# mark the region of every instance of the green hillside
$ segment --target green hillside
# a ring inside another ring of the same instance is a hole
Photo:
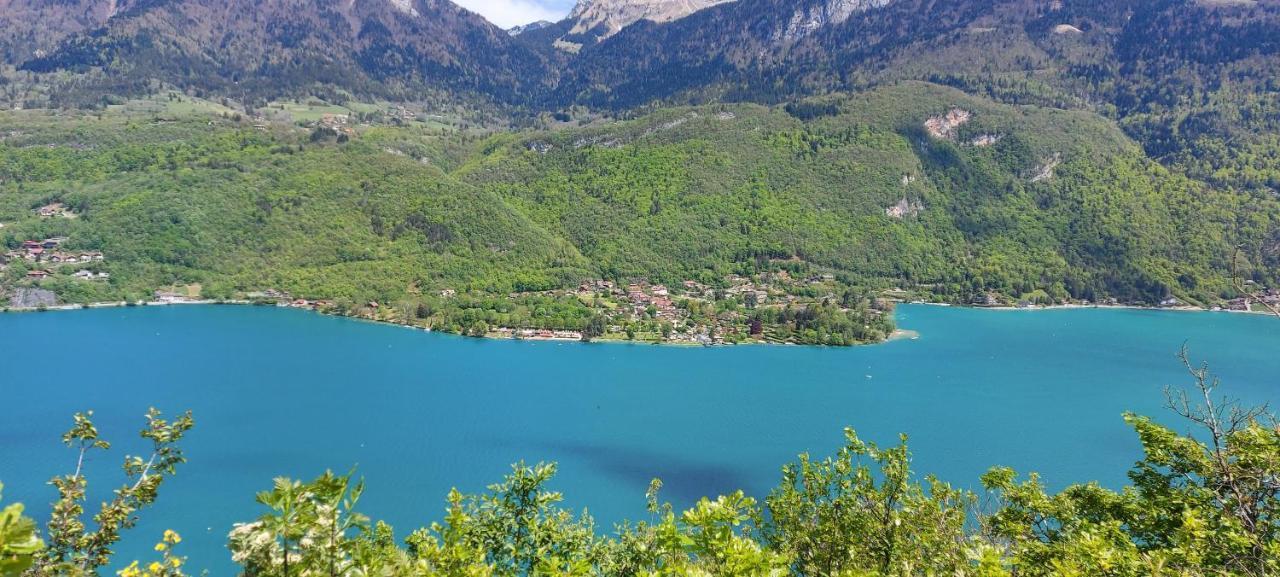
[[[885,295],[950,301],[1061,302],[1082,300],[1156,304],[1170,297],[1205,306],[1233,296],[1229,281],[1237,244],[1257,282],[1273,282],[1279,206],[1273,198],[1220,190],[1171,172],[1150,159],[1111,122],[1089,113],[1002,105],[934,85],[906,83],[852,96],[829,97],[771,108],[748,104],[666,109],[635,119],[560,130],[489,135],[361,125],[337,130],[177,113],[139,118],[111,114],[13,112],[0,117],[0,239],[11,252],[0,289],[39,286],[66,303],[149,299],[157,289],[216,299],[246,298],[271,290],[328,302],[335,310],[480,335],[499,327],[578,330],[641,339],[658,335],[843,344],[883,338],[888,332],[877,298]],[[38,260],[21,257],[23,241],[68,237]],[[951,113],[968,118],[941,137],[928,133],[925,121]],[[73,254],[99,250],[105,258],[89,265],[49,263],[52,253]],[[57,201],[71,216],[40,217],[36,210]],[[614,288],[571,290],[597,278],[614,282]],[[107,280],[74,278],[79,270],[110,273]],[[670,285],[670,303],[649,283]]]
[[[933,288],[936,296],[960,302],[991,289],[1014,299],[1042,289],[1058,300],[1111,298],[1153,304],[1171,295],[1204,303],[1226,295],[1232,245],[1255,243],[1275,232],[1275,202],[1216,190],[1176,175],[1152,162],[1111,123],[1087,113],[998,105],[937,86],[910,82],[856,96],[816,100],[773,109],[750,105],[671,109],[631,122],[580,131],[508,137],[458,173],[463,179],[496,192],[547,229],[570,240],[602,270],[621,276],[650,275],[668,280],[761,272],[777,260],[796,260],[837,273],[849,283],[876,287]],[[924,121],[954,109],[973,114],[951,140],[930,137]],[[920,214],[891,219],[885,211],[903,200]],[[1052,176],[1036,181],[1037,172],[1053,163]],[[985,135],[996,141],[988,147],[971,144]],[[1239,214],[1254,214],[1253,221],[1236,222]]]

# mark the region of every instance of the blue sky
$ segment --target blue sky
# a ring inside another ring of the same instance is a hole
[[[453,0],[458,4],[485,17],[501,27],[506,28],[539,20],[557,21],[565,16],[573,6],[576,0]]]

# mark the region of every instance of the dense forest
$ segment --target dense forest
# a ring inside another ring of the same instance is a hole
[[[358,512],[366,484],[354,476],[325,473],[309,481],[278,478],[255,498],[262,515],[226,529],[230,555],[245,577],[430,576],[465,577],[516,576],[902,576],[948,575],[982,577],[1043,576],[1205,577],[1224,575],[1260,577],[1280,571],[1280,428],[1266,409],[1245,407],[1220,398],[1216,380],[1205,367],[1188,364],[1194,386],[1169,394],[1169,407],[1192,432],[1183,434],[1148,417],[1128,413],[1124,418],[1140,438],[1144,455],[1129,472],[1129,485],[1118,491],[1090,483],[1048,494],[1037,476],[996,467],[981,477],[981,496],[917,472],[905,436],[897,443],[882,447],[846,429],[844,447],[829,457],[803,455],[783,469],[778,486],[761,499],[738,492],[701,500],[683,512],[662,501],[662,481],[654,478],[647,493],[649,518],[604,530],[588,515],[563,508],[562,495],[548,488],[556,472],[555,464],[515,464],[510,474],[482,494],[449,493],[444,518],[405,534]],[[182,554],[182,536],[170,530],[156,536],[153,559],[115,560],[112,549],[186,460],[181,438],[196,424],[190,412],[169,420],[153,409],[141,434],[151,445],[151,454],[124,460],[125,484],[86,521],[88,479],[78,470],[50,481],[59,495],[42,531],[17,503],[0,510],[0,574],[4,577],[89,576],[115,564],[121,577],[177,577],[200,574]],[[109,450],[88,413],[78,414],[63,440],[84,459]]]
[[[909,82],[854,95],[829,96],[773,107],[746,104],[672,108],[629,120],[515,133],[377,124],[255,121],[234,113],[21,112],[0,116],[0,239],[7,251],[0,284],[12,300],[25,287],[52,292],[58,304],[148,300],[158,291],[216,300],[242,300],[259,294],[318,301],[333,310],[475,335],[502,328],[565,329],[603,335],[658,335],[839,344],[880,340],[888,334],[885,298],[993,304],[1107,303],[1215,305],[1239,296],[1231,277],[1274,287],[1280,205],[1268,194],[1210,186],[1154,163],[1113,124],[1090,113],[1001,105],[940,86]],[[29,243],[46,239],[58,244],[46,254]],[[101,256],[87,267],[73,261],[90,252]]]

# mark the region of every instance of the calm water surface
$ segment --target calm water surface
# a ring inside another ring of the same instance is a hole
[[[919,339],[851,349],[788,347],[695,348],[471,340],[282,309],[241,307],[163,307],[0,315],[0,337],[7,350],[0,367],[0,480],[5,483],[4,502],[23,501],[40,514],[55,495],[45,480],[73,469],[75,455],[57,441],[75,411],[93,408],[102,434],[116,445],[89,464],[92,504],[120,482],[119,463],[125,453],[145,450],[136,435],[147,407],[194,410],[198,423],[185,446],[189,460],[121,546],[122,558],[145,558],[164,527],[181,531],[193,569],[208,568],[214,576],[233,574],[223,543],[230,525],[259,515],[252,496],[278,475],[309,478],[329,468],[342,472],[356,466],[368,483],[362,509],[395,525],[400,536],[441,517],[447,490],[479,491],[502,476],[514,461],[558,461],[562,470],[554,483],[573,508],[587,508],[604,525],[644,515],[644,491],[651,477],[665,480],[664,497],[685,506],[698,497],[742,488],[762,498],[779,477],[779,468],[802,450],[826,455],[840,444],[842,427],[854,426],[864,438],[891,444],[899,432],[910,434],[916,469],[971,488],[992,464],[1040,471],[1051,488],[1092,479],[1118,487],[1139,446],[1120,418],[1126,409],[1162,416],[1162,387],[1188,383],[1175,355],[1183,343],[1220,373],[1232,395],[1253,402],[1280,400],[1280,321],[1260,316],[1115,310],[990,311],[904,305],[898,312],[899,325],[922,333]]]

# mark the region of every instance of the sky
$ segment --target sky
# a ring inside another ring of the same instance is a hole
[[[485,17],[498,26],[508,28],[540,20],[557,21],[563,18],[573,7],[575,0],[453,0],[458,4]]]

